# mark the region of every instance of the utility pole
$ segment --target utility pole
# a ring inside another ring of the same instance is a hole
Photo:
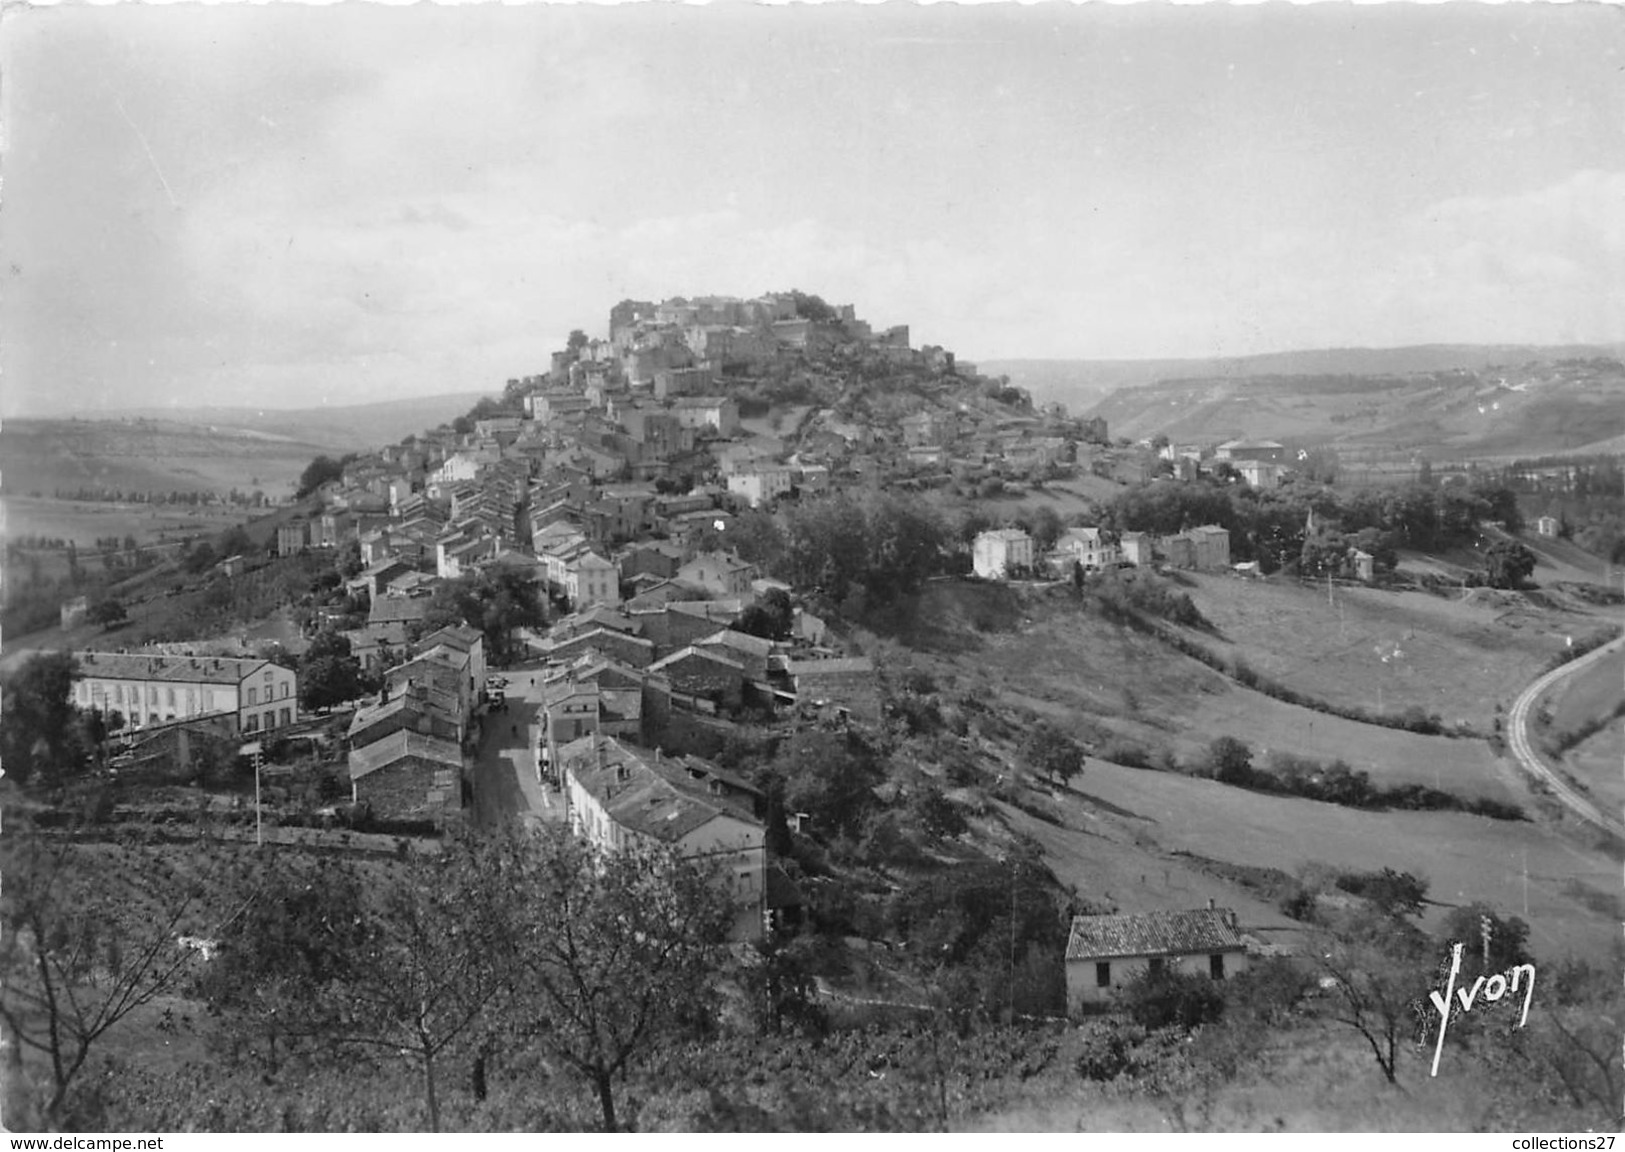
[[[252,757],[255,785],[256,839],[256,847],[263,847],[261,788],[262,743],[256,740],[244,745],[238,755],[247,754]]]
[[[1009,971],[1009,1011],[1011,1026],[1015,1024],[1015,994],[1014,967],[1016,944],[1016,872],[1013,864],[1007,860],[1010,871],[1010,889],[1011,893]]]

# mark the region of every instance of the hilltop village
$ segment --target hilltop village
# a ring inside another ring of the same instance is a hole
[[[508,944],[595,934],[593,1003],[671,1003],[658,1026],[625,1018],[641,1094],[663,1093],[661,1062],[726,1020],[704,1060],[841,1060],[824,1036],[904,1021],[863,1041],[873,1076],[841,1089],[899,1126],[938,1126],[1019,1098],[1029,1046],[1075,1091],[1104,1092],[1199,1066],[1210,1090],[1239,1076],[1220,1049],[1346,1041],[1349,1065],[1394,1080],[1396,1029],[1439,944],[1480,925],[1502,968],[1528,967],[1529,924],[1486,901],[1506,842],[1544,852],[1547,825],[1587,853],[1624,832],[1573,775],[1544,767],[1600,732],[1594,702],[1529,722],[1532,688],[1509,713],[1500,702],[1547,670],[1615,658],[1614,593],[1584,577],[1552,514],[1525,528],[1508,475],[1376,488],[1337,485],[1334,455],[1259,437],[1111,439],[1104,418],[1073,416],[954,356],[803,292],[617,303],[602,338],[575,330],[543,371],[518,377],[456,419],[362,454],[312,460],[291,503],[164,560],[105,562],[114,595],[62,604],[63,651],[39,654],[7,687],[31,703],[6,717],[7,778],[29,783],[27,812],[49,830],[84,816],[88,841],[156,828],[156,868],[195,839],[258,853],[216,906],[259,909],[248,921],[180,913],[151,921],[203,965],[137,973],[151,993],[205,1005],[238,1050],[300,1034],[313,1070],[394,965],[426,964],[421,923],[439,924],[455,1025],[442,1041],[397,1004],[371,1024],[426,1072],[449,1050],[475,1070],[459,1107],[478,1108],[492,1053],[563,1052],[544,962]],[[672,1127],[717,1125],[747,1095],[806,1128],[847,1122],[778,1084],[735,1092],[713,1081]],[[1413,853],[1444,827],[1478,853],[1453,899],[1434,905]],[[1536,913],[1581,939],[1600,900],[1582,885]],[[513,880],[512,829],[535,832],[553,877]],[[605,1128],[617,1127],[613,1060],[567,1064],[596,1085]],[[388,890],[394,911],[348,943],[332,930]],[[1535,1059],[1572,1071],[1587,1052],[1544,1032]],[[1577,968],[1563,1021],[1580,1020],[1593,973]],[[1000,1086],[951,1105],[943,1097],[951,1078]],[[1557,577],[1523,600],[1536,559],[1528,540]],[[1372,848],[1398,815],[1432,823]],[[1338,1012],[1382,994],[1382,1023]],[[349,968],[304,971],[330,946]],[[234,1054],[220,1084],[262,1065]],[[272,943],[310,932],[300,960]],[[516,1040],[508,1013],[544,1021]],[[1208,1028],[1196,1066],[1181,1047]],[[530,1122],[580,1127],[577,1111]],[[518,1076],[512,1100],[540,1100]]]

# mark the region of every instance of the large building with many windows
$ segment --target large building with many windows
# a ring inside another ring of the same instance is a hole
[[[75,654],[78,665],[74,700],[81,708],[120,712],[128,729],[147,728],[165,723],[208,716],[235,716],[239,731],[245,734],[269,731],[288,726],[298,719],[297,673],[263,659],[204,656],[149,655],[84,651]]]

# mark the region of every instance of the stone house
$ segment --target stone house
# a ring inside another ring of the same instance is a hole
[[[368,804],[376,815],[394,819],[428,819],[440,826],[461,809],[463,760],[459,746],[450,740],[402,729],[360,748],[352,748],[348,757],[353,802]]]
[[[687,646],[650,665],[649,671],[662,675],[669,681],[674,697],[688,696],[706,700],[727,711],[736,710],[741,704],[744,685],[744,668],[741,663],[710,648]]]
[[[1065,955],[1067,1002],[1070,1015],[1087,1006],[1109,1003],[1115,992],[1143,973],[1174,972],[1202,975],[1218,981],[1232,977],[1247,969],[1246,944],[1239,933],[1234,911],[1209,907],[1205,910],[1165,911],[1109,916],[1076,916],[1073,920]]]
[[[678,583],[685,584],[718,597],[751,597],[751,583],[761,575],[755,566],[740,559],[734,554],[710,552],[698,555],[680,567],[674,578]]]
[[[798,704],[808,704],[837,715],[844,714],[872,724],[881,719],[881,699],[879,685],[873,662],[864,656],[832,659],[787,661],[786,671]]]

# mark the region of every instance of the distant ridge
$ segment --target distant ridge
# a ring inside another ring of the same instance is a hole
[[[467,412],[487,392],[471,391],[360,404],[284,409],[234,406],[150,407],[100,412],[94,417],[100,420],[145,419],[265,433],[341,451],[363,451],[381,447],[449,421]]]
[[[1163,381],[1268,376],[1391,376],[1459,370],[1478,371],[1494,365],[1519,365],[1535,361],[1625,356],[1625,343],[1560,345],[1487,345],[1431,344],[1392,348],[1344,348],[1289,351],[1234,357],[1128,360],[1007,359],[979,361],[979,370],[991,376],[1007,375],[1013,384],[1027,389],[1038,402],[1061,402],[1078,411],[1093,405],[1118,388],[1134,388]]]

